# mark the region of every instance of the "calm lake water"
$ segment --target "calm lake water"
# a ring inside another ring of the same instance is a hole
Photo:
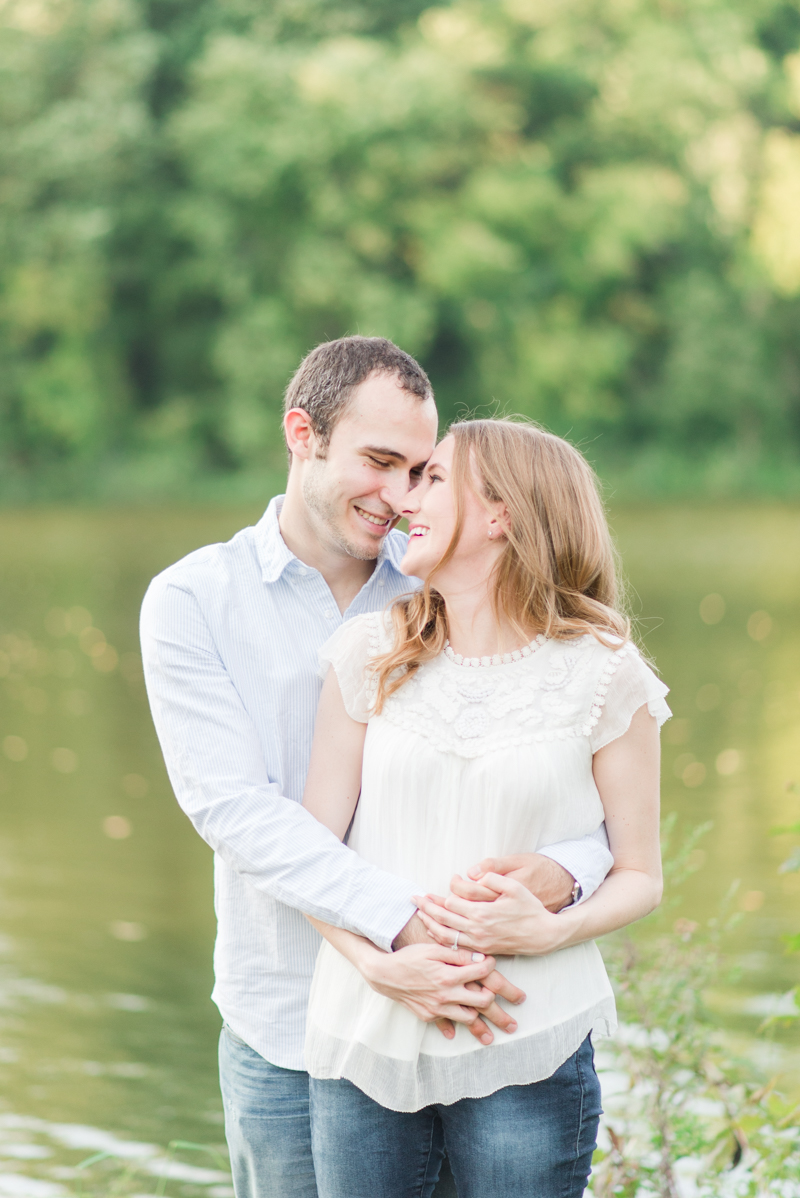
[[[94,1152],[111,1152],[131,1162],[129,1192],[156,1193],[171,1169],[168,1194],[232,1196],[222,1162],[208,1153],[182,1148],[171,1165],[164,1150],[173,1139],[224,1149],[215,1059],[219,1019],[209,1000],[213,933],[211,853],[193,831],[171,795],[147,708],[137,649],[137,609],[150,576],[198,545],[227,538],[259,511],[161,511],[107,513],[70,511],[0,513],[0,1170],[0,1198],[54,1198],[76,1189],[75,1166]],[[740,973],[708,997],[720,1022],[770,1068],[784,1071],[787,1088],[800,1085],[800,1054],[796,1036],[782,1032],[770,1043],[752,1039],[760,1021],[800,979],[800,956],[785,955],[781,937],[800,930],[800,874],[778,871],[800,837],[770,835],[772,827],[800,820],[800,794],[786,788],[800,773],[800,509],[764,505],[732,508],[668,507],[615,511],[612,517],[646,648],[670,686],[675,719],[664,730],[664,810],[677,812],[684,827],[713,819],[685,894],[683,914],[695,919],[709,918],[733,880],[741,880],[738,901],[747,914],[730,948]]]

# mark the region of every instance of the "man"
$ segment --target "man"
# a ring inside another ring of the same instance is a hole
[[[221,1088],[237,1198],[314,1198],[316,1190],[310,1144],[307,1074],[303,1071],[304,1012],[319,939],[303,913],[362,934],[388,952],[383,992],[426,1012],[428,1019],[455,1017],[486,1043],[491,1027],[513,1028],[513,1019],[493,998],[513,993],[491,962],[462,951],[459,966],[448,965],[423,931],[408,885],[358,858],[300,807],[319,690],[317,651],[344,619],[383,607],[411,584],[398,570],[406,537],[392,530],[406,494],[418,479],[436,441],[437,417],[429,381],[416,361],[385,339],[351,337],[319,346],[303,361],[287,389],[284,428],[291,460],[286,496],[272,500],[262,520],[227,543],[200,549],[159,575],[149,588],[142,610],[143,660],[153,715],[176,796],[198,831],[215,851],[216,935],[214,998],[224,1019],[220,1048]],[[613,862],[602,840],[586,839],[506,862],[555,911],[596,888]],[[430,1178],[437,1174],[442,1146],[434,1146]]]

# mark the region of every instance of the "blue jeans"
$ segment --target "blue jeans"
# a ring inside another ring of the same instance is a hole
[[[309,1113],[309,1079],[307,1073],[278,1067],[268,1062],[224,1025],[219,1044],[220,1081],[224,1107],[226,1136],[229,1148],[236,1198],[318,1198],[312,1153]],[[457,1198],[447,1168],[436,1186],[434,1198]],[[441,1125],[436,1132],[441,1143]]]
[[[310,1079],[312,1139],[320,1198],[430,1198],[442,1153],[436,1137],[436,1118],[440,1119],[459,1198],[581,1198],[589,1178],[600,1113],[600,1086],[594,1068],[590,1037],[549,1079],[527,1085],[506,1087],[486,1097],[435,1105],[413,1113],[396,1112],[381,1106],[348,1081]]]

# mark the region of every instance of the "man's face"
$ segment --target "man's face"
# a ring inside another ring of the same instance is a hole
[[[305,463],[303,474],[303,496],[320,540],[362,561],[376,558],[385,537],[396,522],[409,489],[415,486],[436,443],[437,415],[433,400],[422,401],[402,389],[394,376],[375,373],[357,387],[346,410],[334,428],[324,459],[318,456],[319,444],[314,439],[311,458]]]

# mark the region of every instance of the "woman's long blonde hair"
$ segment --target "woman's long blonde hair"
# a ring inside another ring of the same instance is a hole
[[[465,492],[480,480],[478,495],[489,503],[504,502],[510,517],[505,546],[495,570],[490,598],[496,618],[508,620],[524,644],[537,633],[562,640],[589,633],[605,644],[609,637],[628,639],[631,624],[619,608],[616,558],[595,476],[584,458],[573,446],[533,424],[501,419],[462,421],[448,429],[455,441],[452,478],[456,507],[456,524],[450,544],[420,591],[395,601],[391,609],[395,635],[392,649],[372,662],[377,682],[376,711],[380,712],[385,701],[426,662],[442,653],[449,635],[445,602],[433,585],[436,573],[454,556],[463,529]]]

